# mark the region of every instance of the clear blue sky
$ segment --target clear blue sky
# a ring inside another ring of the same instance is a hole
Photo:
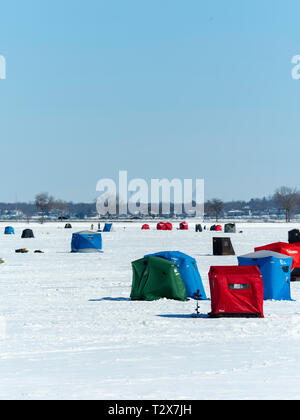
[[[205,178],[206,198],[245,199],[271,194],[276,187],[283,185],[300,187],[300,81],[291,79],[292,57],[300,52],[300,34],[299,27],[300,5],[299,0],[226,0],[104,0],[11,0],[1,4],[0,23],[0,52],[7,60],[7,80],[0,80],[1,201],[32,200],[37,192],[47,191],[57,198],[76,201],[90,201],[97,197],[96,184],[99,178],[116,178],[119,170],[128,170],[130,178]]]

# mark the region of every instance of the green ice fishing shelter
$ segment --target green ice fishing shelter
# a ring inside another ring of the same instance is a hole
[[[133,276],[132,287],[130,296],[132,300],[144,300],[151,301],[165,298],[183,301],[187,301],[187,293],[185,285],[177,265],[170,261],[157,257],[149,256],[132,262]]]

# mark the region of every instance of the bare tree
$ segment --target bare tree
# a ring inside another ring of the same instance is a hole
[[[68,209],[68,203],[66,201],[60,200],[55,200],[55,202],[53,204],[53,209],[54,209],[58,211],[60,215],[60,219],[63,220],[63,217],[66,213]]]
[[[220,213],[222,212],[224,205],[223,201],[215,198],[215,199],[210,200],[206,203],[205,207],[208,214],[213,214],[215,217],[217,223]]]
[[[54,198],[47,193],[39,193],[41,194],[37,194],[35,198],[35,205],[38,210],[42,213],[42,216],[41,223],[45,223],[44,222],[45,213],[49,211],[53,208],[54,204]]]
[[[291,220],[291,214],[294,209],[300,204],[300,199],[299,192],[296,188],[292,188],[284,186],[282,186],[275,191],[274,195],[274,199],[275,201],[281,209],[285,210],[286,218],[286,222],[290,222]]]

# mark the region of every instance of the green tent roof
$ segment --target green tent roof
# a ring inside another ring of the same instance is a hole
[[[174,263],[158,257],[151,256],[132,262],[133,276],[131,295],[131,300],[146,300],[150,301],[157,300],[161,298],[165,298],[186,301],[187,299],[187,293],[185,285],[177,265]]]

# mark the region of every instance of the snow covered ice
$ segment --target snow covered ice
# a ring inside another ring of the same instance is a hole
[[[201,318],[190,317],[196,310],[196,301],[180,302],[163,299],[155,302],[131,302],[130,295],[132,274],[130,262],[147,254],[164,250],[179,250],[196,258],[206,292],[209,297],[208,271],[211,265],[237,265],[237,256],[251,252],[257,246],[279,241],[287,242],[288,232],[296,224],[238,224],[236,229],[244,232],[230,235],[236,256],[222,257],[212,256],[212,236],[228,234],[206,231],[197,234],[192,223],[189,231],[155,231],[156,224],[150,224],[151,231],[141,231],[142,223],[114,223],[114,232],[103,234],[103,254],[70,254],[72,232],[89,229],[89,223],[75,223],[72,229],[64,229],[63,223],[29,224],[34,233],[35,239],[21,239],[21,232],[28,224],[15,223],[15,236],[3,236],[5,224],[0,224],[0,257],[6,261],[0,267],[0,399],[246,399],[300,399],[300,282],[291,283],[291,296],[296,301],[264,301],[264,319],[210,319],[205,316],[210,310],[210,301],[200,301]],[[15,254],[15,248],[29,248],[29,254]],[[36,249],[42,249],[44,254],[33,254]]]

